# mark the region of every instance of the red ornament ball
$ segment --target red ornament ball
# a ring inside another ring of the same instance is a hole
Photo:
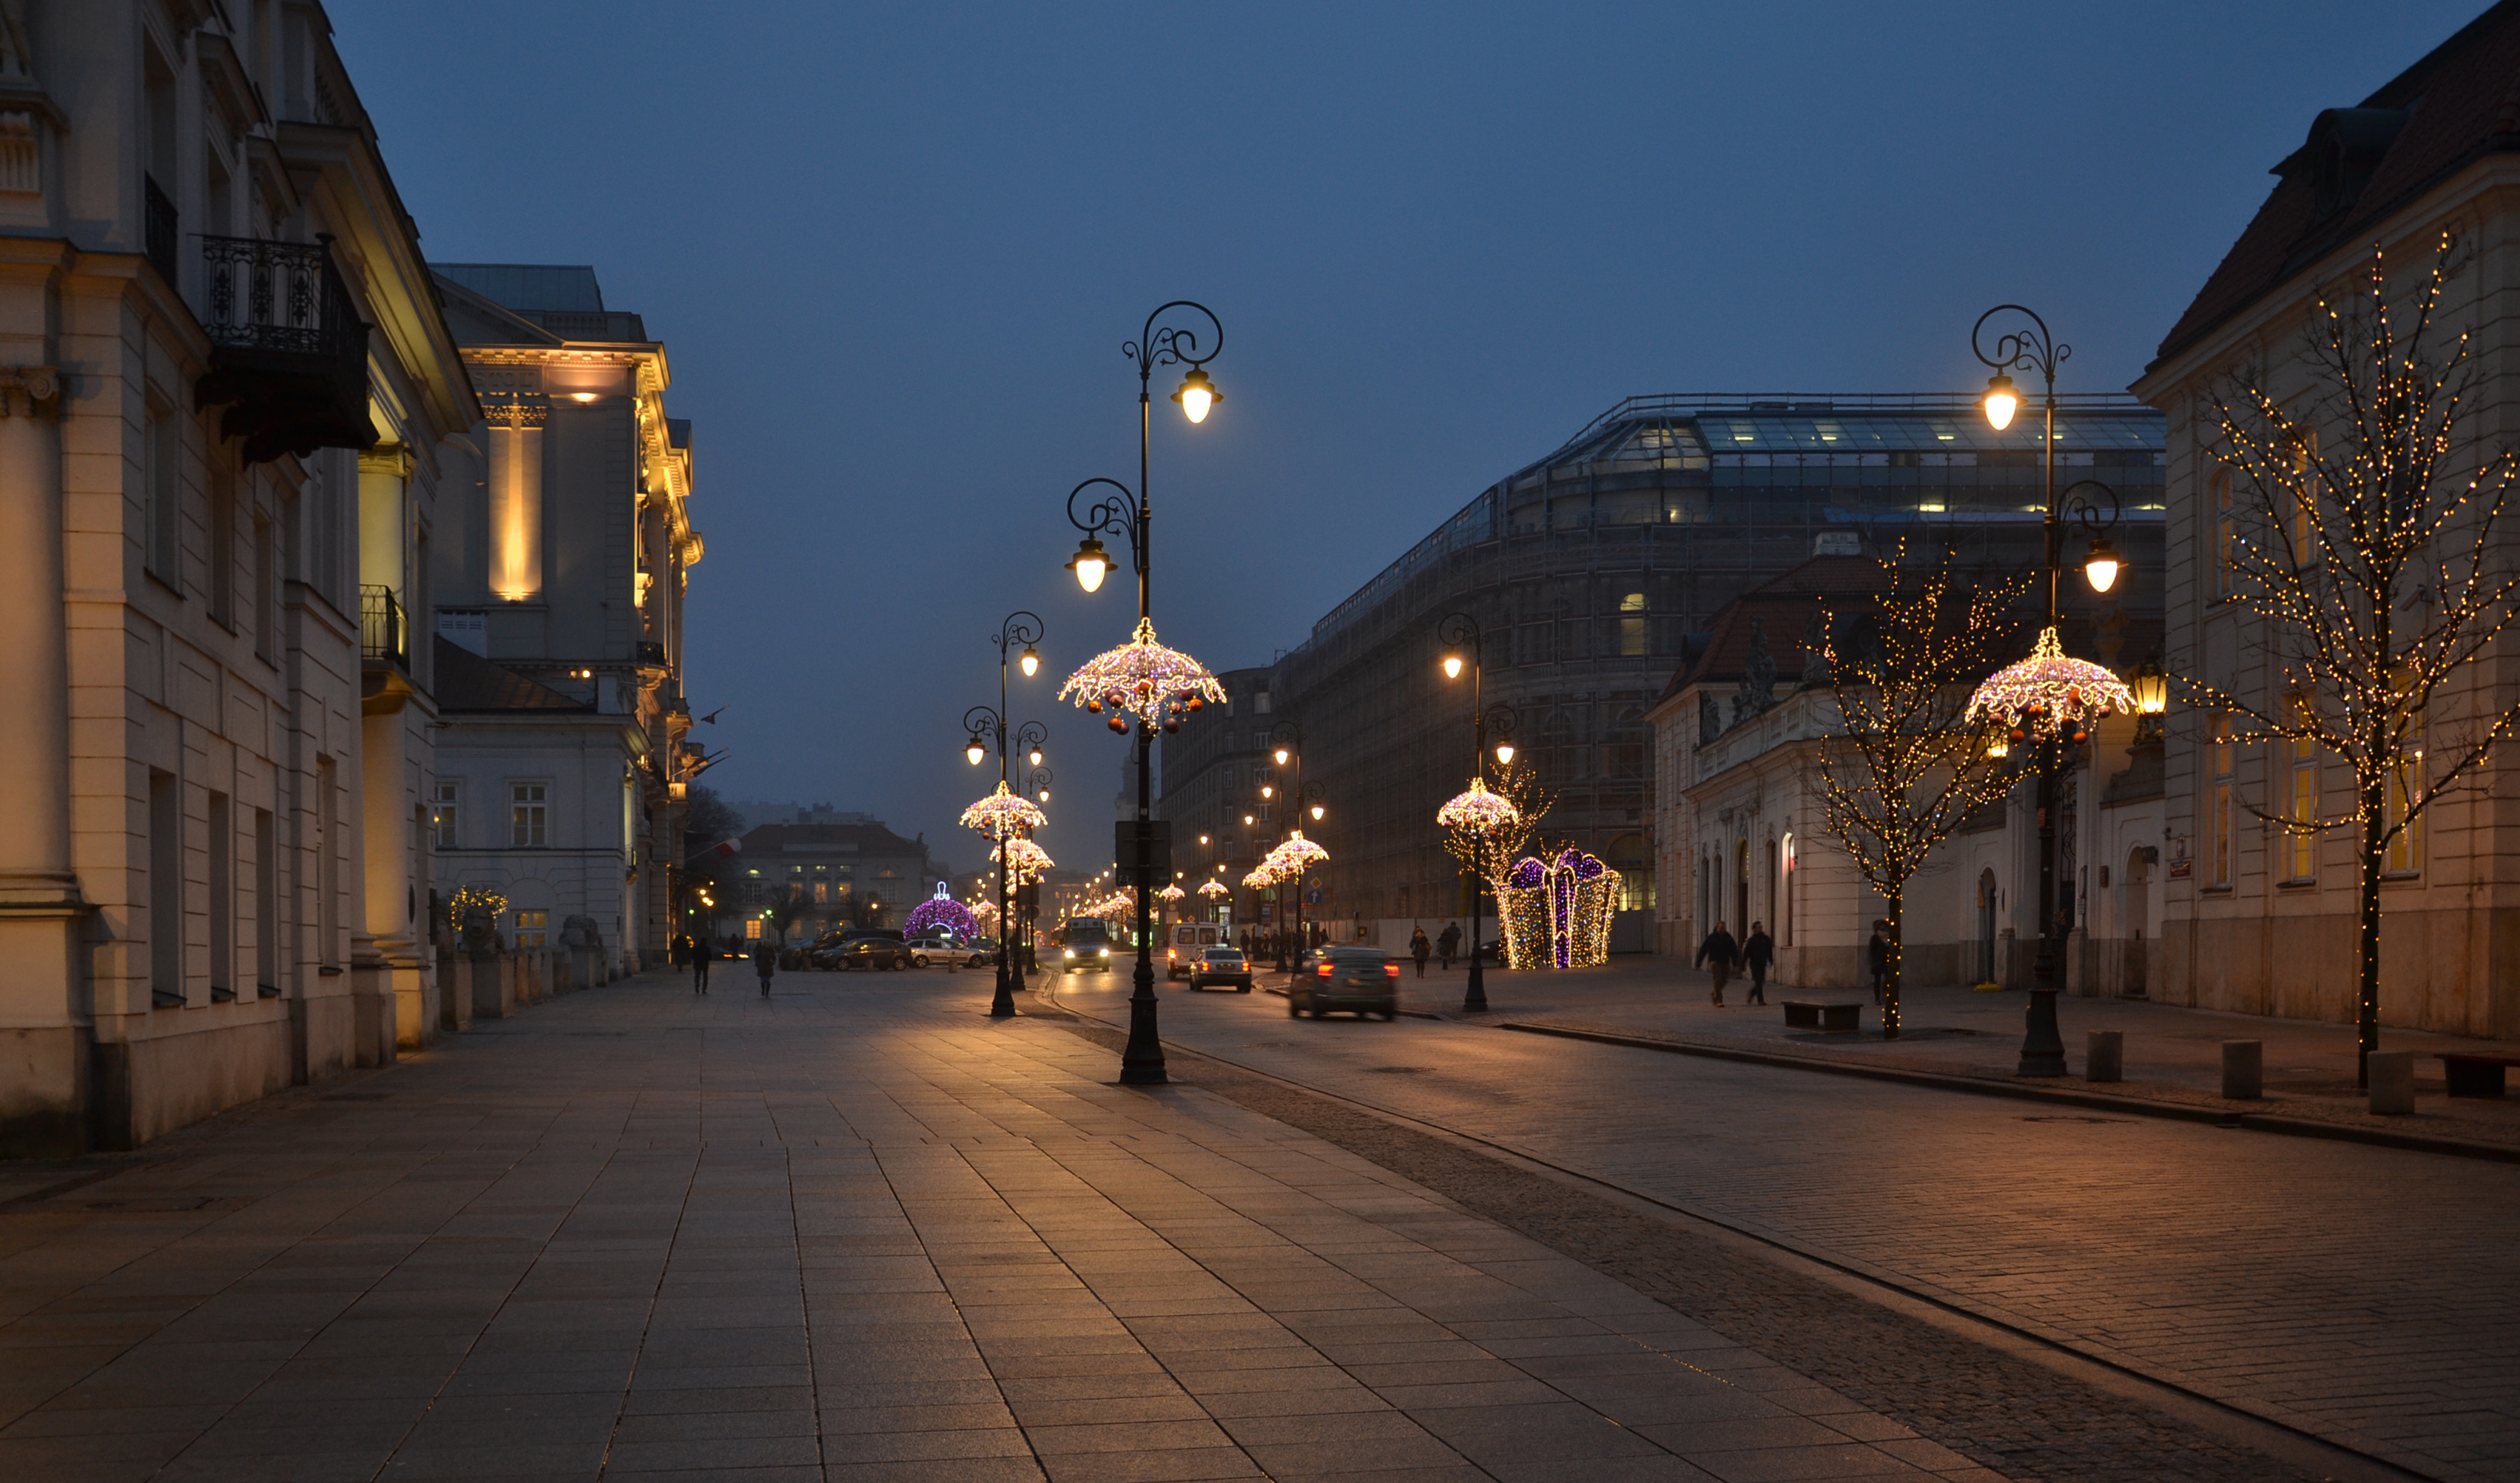
[[[1110,730],[1116,734],[1125,734],[1128,729],[1126,720],[1117,714],[1108,718],[1107,724]]]

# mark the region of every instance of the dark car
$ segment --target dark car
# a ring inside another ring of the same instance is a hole
[[[1211,946],[1202,949],[1197,957],[1192,960],[1188,971],[1190,986],[1195,991],[1216,983],[1231,986],[1238,992],[1250,993],[1252,988],[1252,971],[1249,962],[1241,952],[1231,947]]]
[[[1309,1011],[1316,1018],[1336,1011],[1353,1011],[1361,1018],[1372,1012],[1388,1021],[1396,1017],[1399,962],[1376,947],[1332,946],[1317,949],[1308,954],[1288,988],[1289,1014],[1297,1017]]]
[[[1059,968],[1065,972],[1105,971],[1111,966],[1112,945],[1106,924],[1099,918],[1080,917],[1069,919],[1058,931],[1060,950]]]
[[[910,968],[915,961],[914,949],[896,932],[886,932],[879,929],[863,929],[849,933],[830,949],[819,951],[815,956],[816,966],[841,970],[889,970]]]

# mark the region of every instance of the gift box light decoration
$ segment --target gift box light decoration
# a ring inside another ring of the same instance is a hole
[[[2088,740],[2092,723],[2106,715],[2137,712],[2138,703],[2131,689],[2105,666],[2065,656],[2055,627],[2044,628],[2029,658],[2008,665],[1987,678],[1973,693],[1965,716],[1967,723],[1992,727],[2015,742],[2051,739],[2077,744]]]
[[[1524,857],[1497,883],[1508,964],[1511,968],[1598,966],[1605,962],[1620,875],[1598,858],[1570,847],[1552,858]]]
[[[1228,697],[1220,682],[1192,657],[1158,644],[1150,619],[1141,618],[1130,642],[1094,657],[1072,674],[1060,688],[1058,698],[1072,701],[1091,713],[1107,714],[1111,730],[1126,734],[1130,714],[1144,727],[1176,733],[1184,717],[1209,703],[1224,704]]]
[[[996,840],[1047,826],[1047,815],[1034,803],[1011,792],[1003,779],[993,793],[968,807],[961,816],[960,824]]]

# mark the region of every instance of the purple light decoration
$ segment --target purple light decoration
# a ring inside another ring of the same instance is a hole
[[[944,896],[922,902],[907,918],[903,929],[905,935],[914,937],[928,929],[941,926],[966,939],[980,935],[980,924],[975,916],[959,902]]]

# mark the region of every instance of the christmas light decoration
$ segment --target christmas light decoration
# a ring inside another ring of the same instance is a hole
[[[1995,672],[1979,685],[1969,700],[1964,719],[1972,725],[1990,725],[2012,734],[2014,740],[2053,737],[2076,743],[2087,739],[2091,724],[2109,714],[2132,714],[2137,708],[2136,698],[2125,683],[2104,666],[2071,658],[2064,653],[2055,627],[2043,628],[2031,656]]]
[[[996,839],[1048,826],[1047,816],[1035,803],[1012,793],[1003,779],[993,793],[968,807],[961,816],[961,825]]]
[[[1055,863],[1045,849],[1030,839],[1018,836],[1003,845],[993,847],[989,857],[991,864],[997,864],[1003,851],[1008,857],[1011,868],[1019,883],[1029,883],[1038,879],[1042,873],[1055,868]]]
[[[1596,857],[1570,847],[1550,858],[1524,857],[1496,884],[1508,966],[1512,968],[1596,966],[1605,962],[1620,875]]]
[[[1436,821],[1444,828],[1464,830],[1491,835],[1518,822],[1521,816],[1513,803],[1504,796],[1490,791],[1482,779],[1473,779],[1468,789],[1451,799],[1439,808]]]
[[[1185,899],[1187,892],[1176,883],[1168,883],[1153,894],[1158,898],[1169,903]]]
[[[1265,860],[1242,877],[1242,884],[1247,888],[1255,890],[1266,890],[1275,885],[1279,879]]]
[[[905,920],[903,929],[906,936],[915,937],[931,930],[942,928],[965,940],[980,934],[980,924],[975,915],[959,901],[942,896],[920,903]]]
[[[1299,830],[1292,830],[1281,843],[1270,852],[1269,859],[1282,861],[1286,874],[1299,875],[1313,866],[1327,861],[1329,857],[1327,849],[1307,839]]]
[[[1220,682],[1192,656],[1159,645],[1150,619],[1141,618],[1130,642],[1094,657],[1072,674],[1061,686],[1058,696],[1097,714],[1109,710],[1115,730],[1127,730],[1120,712],[1134,714],[1143,727],[1176,730],[1184,716],[1209,703],[1224,704],[1228,697]]]
[[[458,889],[449,903],[448,909],[450,925],[460,936],[468,914],[475,909],[485,911],[494,924],[505,914],[509,901],[502,893],[487,887],[467,885]]]
[[[1212,877],[1197,888],[1199,894],[1212,900],[1231,895],[1231,889]]]

